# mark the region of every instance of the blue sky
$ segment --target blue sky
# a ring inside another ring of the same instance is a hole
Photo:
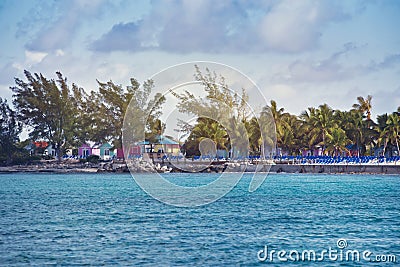
[[[0,96],[12,99],[9,87],[13,85],[13,77],[23,77],[23,69],[43,73],[46,77],[55,78],[55,71],[61,71],[68,79],[89,91],[97,89],[96,79],[103,81],[112,80],[117,83],[127,85],[131,76],[143,81],[164,68],[188,61],[214,61],[229,65],[243,72],[255,81],[268,99],[274,99],[288,111],[297,114],[308,107],[328,103],[332,108],[350,109],[357,96],[373,95],[373,115],[394,111],[400,104],[400,2],[395,0],[375,1],[210,1],[114,1],[90,0],[86,1],[0,0],[0,31],[2,35],[0,58]]]

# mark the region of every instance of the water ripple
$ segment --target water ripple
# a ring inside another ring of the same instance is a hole
[[[216,202],[206,206],[191,209],[171,207],[157,201],[148,196],[137,186],[129,175],[87,174],[83,175],[13,174],[0,176],[0,265],[119,265],[142,266],[167,265],[180,266],[196,265],[201,266],[258,265],[257,252],[266,245],[276,249],[327,249],[336,246],[337,239],[345,238],[352,249],[369,250],[379,253],[394,253],[400,261],[400,176],[322,175],[293,175],[279,174],[271,175],[257,191],[251,193],[247,191],[251,176],[245,176],[234,190]],[[217,178],[216,174],[170,174],[165,177],[176,184],[204,184]],[[326,261],[324,266],[364,266],[369,263],[351,263]],[[311,262],[298,262],[299,266],[309,266]]]

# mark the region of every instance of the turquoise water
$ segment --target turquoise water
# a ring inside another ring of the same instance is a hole
[[[0,266],[29,265],[93,265],[164,266],[256,266],[262,264],[256,255],[266,246],[270,250],[309,250],[338,249],[336,242],[340,238],[346,239],[348,245],[346,249],[369,250],[375,255],[396,255],[397,265],[400,260],[400,176],[358,175],[336,175],[270,174],[262,186],[252,194],[247,191],[251,176],[245,176],[232,192],[212,204],[196,208],[180,208],[168,206],[151,198],[138,187],[130,175],[104,174],[0,174]],[[209,182],[217,178],[218,174],[167,174],[167,180],[188,185]],[[317,266],[363,266],[371,264],[365,261],[353,262],[325,259]],[[266,259],[267,266],[291,266],[294,262],[280,262],[276,257],[272,260]],[[314,265],[310,261],[295,262],[296,267]],[[374,266],[392,266],[393,263],[370,263]]]

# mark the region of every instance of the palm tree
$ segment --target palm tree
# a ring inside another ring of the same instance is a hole
[[[260,155],[261,153],[261,148],[262,142],[260,125],[259,120],[255,117],[254,116],[251,120],[246,122],[246,128],[248,133],[250,149],[253,155]]]
[[[300,116],[303,120],[303,121],[307,126],[308,131],[309,145],[315,146],[316,145],[321,145],[324,153],[326,145],[326,136],[330,133],[331,129],[337,125],[334,117],[334,113],[332,109],[326,104],[322,104],[324,105],[320,105],[318,109],[312,108],[308,108],[308,111],[303,112]]]
[[[160,143],[159,142],[161,137],[165,130],[165,123],[162,123],[161,120],[157,119],[149,118],[148,124],[148,130],[145,134],[145,139],[149,142],[150,148],[150,152],[154,152],[153,149],[154,144]],[[152,154],[149,155],[151,155],[153,162],[154,160]]]
[[[400,120],[399,115],[396,114],[398,113],[393,113],[389,115],[386,123],[387,125],[385,129],[387,130],[389,138],[396,144],[398,154],[400,151],[399,147],[400,131]]]
[[[277,140],[276,125],[269,107],[265,106],[260,114],[256,117],[254,117],[249,121],[244,122],[247,132],[249,140],[249,145],[253,155],[260,155],[264,159],[270,156],[275,155],[276,151],[276,138]]]
[[[376,131],[378,134],[377,141],[377,145],[381,147],[383,144],[383,154],[384,156],[386,152],[386,148],[389,140],[387,125],[388,116],[386,112],[385,114],[379,115],[377,116],[377,120]]]
[[[313,149],[314,145],[319,142],[318,137],[319,139],[319,135],[315,128],[312,125],[312,118],[317,115],[316,114],[316,108],[310,106],[307,110],[302,112],[299,117],[301,119],[303,128],[304,129],[306,138],[305,139],[306,147],[309,149]]]
[[[346,146],[349,142],[349,140],[344,130],[340,128],[335,128],[330,131],[332,132],[327,134],[327,150],[333,152],[335,156],[341,155],[340,154],[340,153],[347,150]]]
[[[353,107],[354,109],[358,110],[362,113],[364,114],[365,112],[367,115],[367,120],[370,121],[371,119],[371,112],[372,106],[371,104],[372,100],[372,96],[368,94],[367,98],[364,99],[364,98],[360,96],[358,97],[357,98],[358,103],[354,104]]]
[[[211,139],[215,144],[217,149],[227,150],[227,145],[228,141],[227,134],[226,130],[217,122],[211,119],[207,118],[199,118],[196,125],[193,128],[189,136],[184,145],[189,156],[194,155],[199,153],[198,148],[199,143],[204,139],[207,138]]]
[[[283,108],[278,109],[276,101],[272,100],[270,101],[271,107],[270,105],[270,110],[272,114],[272,118],[274,119],[275,123],[276,130],[277,146],[282,144],[283,139],[288,133],[285,132],[285,128],[288,129],[289,127],[283,119],[289,113],[285,113]]]
[[[304,128],[301,123],[297,116],[286,113],[282,118],[283,126],[283,133],[281,137],[281,143],[283,148],[284,148],[292,154],[299,154],[301,149],[303,148],[304,132]]]
[[[246,125],[245,121],[244,123],[238,122],[236,118],[232,117],[233,118],[230,118],[227,125],[225,126],[227,127],[226,131],[232,153],[231,157],[234,158],[243,157],[247,157],[249,153],[249,143],[248,132],[245,126]]]
[[[272,100],[271,99],[270,104],[271,104],[270,109],[273,117],[275,121],[275,123],[280,122],[281,119],[284,113],[284,108],[281,108],[279,109],[278,110],[276,101]]]
[[[280,143],[281,147],[290,153],[292,152],[293,148],[295,145],[295,139],[294,132],[292,126],[288,123],[290,123],[290,117],[288,116],[284,118],[285,122],[285,126],[283,128],[282,126],[281,132],[278,132],[280,137]]]
[[[377,145],[376,142],[378,135],[375,123],[371,120],[363,120],[363,114],[358,110],[354,109],[349,111],[335,111],[335,117],[339,125],[338,126],[344,130],[345,130],[346,134],[349,139],[357,148],[357,156],[364,155],[367,150],[368,145],[372,151],[372,147]]]

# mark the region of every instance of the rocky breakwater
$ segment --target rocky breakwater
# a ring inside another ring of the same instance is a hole
[[[156,171],[159,172],[171,172],[172,168],[165,165],[161,165],[160,163],[154,164],[150,162],[143,160],[133,160],[135,161],[130,161],[123,165],[128,169],[128,166],[130,171],[136,173],[148,173]]]

